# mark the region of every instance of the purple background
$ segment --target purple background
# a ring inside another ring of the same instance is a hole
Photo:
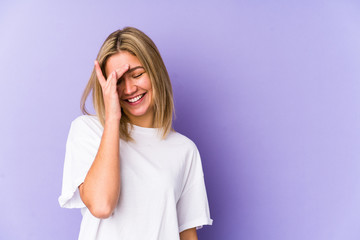
[[[57,1],[44,1],[0,1],[0,16],[1,145],[0,152],[0,239],[77,239],[81,216],[79,210],[60,209],[57,200],[61,190],[62,172],[66,139],[71,121],[80,114],[79,105],[80,97],[89,77],[97,53],[102,43],[111,32],[125,26],[134,26],[148,34],[158,46],[169,72],[174,88],[176,111],[175,129],[191,138],[198,145],[202,158],[213,226],[206,226],[198,232],[200,239],[253,240],[360,240],[360,15],[360,2],[343,0],[333,1],[180,1]]]

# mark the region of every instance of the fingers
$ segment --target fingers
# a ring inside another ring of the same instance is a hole
[[[122,77],[128,70],[130,66],[128,65],[130,64],[126,64],[121,67],[122,68],[116,69],[116,76],[117,74],[116,78],[118,79]]]
[[[107,80],[107,84],[111,85],[116,88],[117,76],[116,71],[113,71],[110,75],[108,79]]]
[[[97,77],[100,84],[102,87],[105,83],[106,85],[106,81],[102,73],[101,69],[97,60],[95,60],[94,65]]]
[[[128,65],[130,64],[126,64],[121,67],[122,68],[117,69],[112,73],[108,77],[109,80],[115,81],[115,86],[117,82],[117,79],[121,78],[128,70],[130,66]],[[109,81],[107,81],[102,73],[100,66],[97,60],[95,60],[94,65],[97,77],[101,86],[105,86],[107,82],[111,82]],[[113,74],[114,72],[114,76]]]
[[[130,66],[129,64],[126,64],[124,65],[120,68],[116,69],[113,73],[114,73],[114,79],[111,79],[111,84],[117,89],[118,80],[123,77],[124,74],[128,71]],[[118,95],[121,99],[121,92],[118,92]]]

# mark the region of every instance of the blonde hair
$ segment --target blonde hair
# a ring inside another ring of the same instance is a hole
[[[172,130],[172,115],[175,113],[174,108],[172,88],[169,76],[164,63],[157,48],[151,39],[141,31],[132,27],[125,27],[124,29],[115,31],[109,35],[103,44],[96,58],[99,63],[100,67],[105,78],[107,78],[105,70],[106,63],[109,57],[121,51],[126,51],[137,57],[148,74],[151,82],[153,94],[154,120],[154,127],[162,129],[162,139],[166,138],[167,134]],[[94,67],[89,80],[81,98],[80,107],[83,114],[90,115],[85,106],[86,100],[92,90],[93,104],[97,115],[103,127],[105,123],[105,109],[102,90],[97,78]],[[132,125],[122,108],[122,116],[120,122],[120,138],[129,141],[133,141],[130,135],[128,125]]]

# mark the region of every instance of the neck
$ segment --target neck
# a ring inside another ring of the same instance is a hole
[[[130,123],[141,127],[149,128],[153,128],[154,126],[154,116],[153,111],[151,111],[142,116],[137,117],[129,116]]]

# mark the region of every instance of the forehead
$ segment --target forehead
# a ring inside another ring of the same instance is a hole
[[[123,65],[128,64],[130,65],[130,69],[135,67],[138,66],[142,66],[140,62],[137,57],[126,51],[122,51],[120,52],[115,54],[108,58],[108,59],[105,66],[105,71],[107,76],[113,71],[118,69],[122,67]]]

